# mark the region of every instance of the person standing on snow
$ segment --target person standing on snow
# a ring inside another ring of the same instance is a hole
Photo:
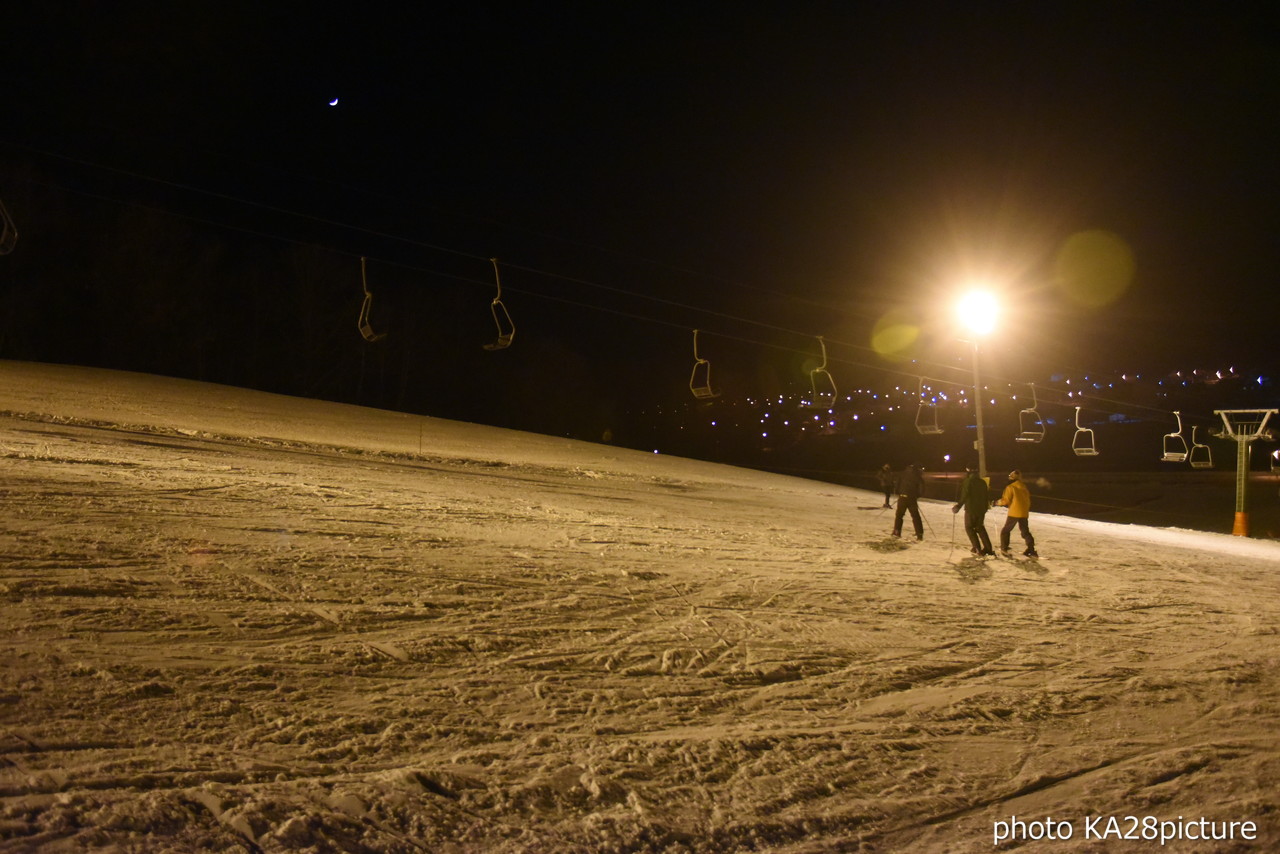
[[[918,504],[923,484],[922,473],[918,465],[908,464],[897,478],[896,489],[898,500],[894,520],[892,537],[901,537],[904,516],[907,512],[911,514],[916,540],[923,540],[923,524]]]
[[[1021,478],[1021,471],[1013,470],[1008,474],[1009,482],[1002,495],[994,504],[1008,507],[1008,515],[1005,523],[1000,532],[1000,550],[1003,555],[1008,556],[1011,533],[1016,524],[1026,545],[1023,555],[1034,558],[1038,556],[1028,522],[1031,500],[1030,491]]]
[[[876,475],[877,481],[884,496],[884,502],[883,507],[888,509],[891,505],[890,500],[894,492],[895,480],[894,474],[890,465],[886,462]]]
[[[985,528],[985,516],[990,502],[988,485],[985,479],[981,478],[974,466],[970,465],[966,467],[966,474],[959,486],[956,503],[953,507],[953,513],[958,513],[963,508],[965,512],[964,519],[964,529],[971,543],[971,552],[977,556],[995,556],[989,536]]]

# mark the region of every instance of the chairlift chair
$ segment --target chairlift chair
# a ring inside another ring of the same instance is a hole
[[[822,354],[822,363],[816,368],[810,371],[811,387],[811,398],[804,403],[808,408],[821,409],[827,409],[834,405],[837,395],[837,390],[834,380],[827,369],[828,358],[823,336],[818,336]]]
[[[919,388],[918,395],[919,401],[915,421],[916,430],[922,435],[936,435],[944,432],[938,421],[938,411],[936,402],[925,403],[923,377],[919,381]]]
[[[375,342],[385,337],[387,333],[375,333],[370,325],[369,317],[372,301],[372,294],[367,287],[367,258],[362,256],[361,263],[362,286],[364,294],[364,299],[360,311],[358,322],[359,330],[366,341]]]
[[[1015,437],[1016,441],[1026,443],[1038,443],[1042,441],[1045,435],[1045,425],[1037,410],[1037,401],[1034,384],[1030,384],[1032,396],[1032,403],[1030,407],[1021,410],[1019,414],[1019,423],[1020,433]]]
[[[1076,456],[1097,456],[1098,452],[1095,442],[1094,431],[1089,428],[1080,427],[1080,414],[1081,406],[1076,406],[1075,414],[1076,431],[1072,443],[1072,449]]]
[[[702,400],[710,400],[719,396],[719,392],[714,391],[711,386],[710,375],[710,365],[709,361],[699,356],[698,347],[698,329],[693,329],[693,347],[695,360],[690,377],[690,389],[695,398]]]
[[[492,342],[484,345],[484,349],[492,351],[505,349],[511,346],[514,337],[515,329],[509,313],[501,299],[501,284],[498,268],[497,257],[491,258],[494,269],[497,292],[491,303],[491,311],[497,330],[497,338]]]
[[[1209,446],[1196,441],[1196,436],[1197,426],[1193,424],[1192,431],[1192,442],[1188,457],[1189,464],[1192,468],[1203,469],[1213,468],[1211,449]],[[1275,458],[1273,456],[1273,466],[1275,462]]]
[[[0,200],[0,255],[8,254],[15,247],[18,235],[16,227],[2,200]]]
[[[1188,445],[1182,434],[1182,425],[1180,413],[1176,410],[1174,414],[1177,419],[1178,429],[1176,433],[1165,434],[1163,438],[1163,451],[1161,460],[1168,462],[1182,462],[1188,459],[1189,452]]]

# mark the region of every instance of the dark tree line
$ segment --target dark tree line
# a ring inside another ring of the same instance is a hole
[[[149,199],[115,197],[88,177],[12,158],[0,162],[0,192],[21,233],[14,251],[0,258],[0,286],[6,305],[0,316],[0,358],[84,365],[150,373],[592,439],[623,434],[622,413],[640,392],[634,384],[646,378],[658,395],[679,392],[680,367],[672,372],[671,390],[637,365],[616,362],[619,330],[571,307],[548,308],[515,292],[505,298],[518,325],[515,346],[497,353],[482,348],[496,333],[489,309],[492,273],[486,258],[473,262],[464,276],[438,275],[406,263],[370,258],[371,325],[387,337],[370,344],[359,333],[357,321],[363,299],[359,245],[288,227],[244,229]]]

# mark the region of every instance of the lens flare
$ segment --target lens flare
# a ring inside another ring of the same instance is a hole
[[[893,360],[903,360],[910,357],[912,349],[919,339],[921,327],[910,317],[901,311],[891,311],[880,318],[873,329],[871,337],[871,346],[880,356]]]
[[[1133,252],[1124,240],[1111,232],[1100,230],[1091,230],[1076,233],[1066,240],[1057,254],[1055,272],[1056,284],[1069,299],[1089,308],[1098,308],[1114,302],[1130,287],[1136,272],[1136,262]]]

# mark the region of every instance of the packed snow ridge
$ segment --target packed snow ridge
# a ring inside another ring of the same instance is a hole
[[[1042,560],[972,560],[947,503],[924,502],[925,541],[894,542],[877,494],[793,478],[498,429],[135,374],[0,362],[0,635],[6,666],[0,696],[0,850],[607,852],[1125,850],[1127,827],[1230,828],[1230,841],[1192,842],[1184,850],[1276,850],[1280,772],[1274,728],[1280,701],[1280,545],[1246,538],[1032,515]]]

